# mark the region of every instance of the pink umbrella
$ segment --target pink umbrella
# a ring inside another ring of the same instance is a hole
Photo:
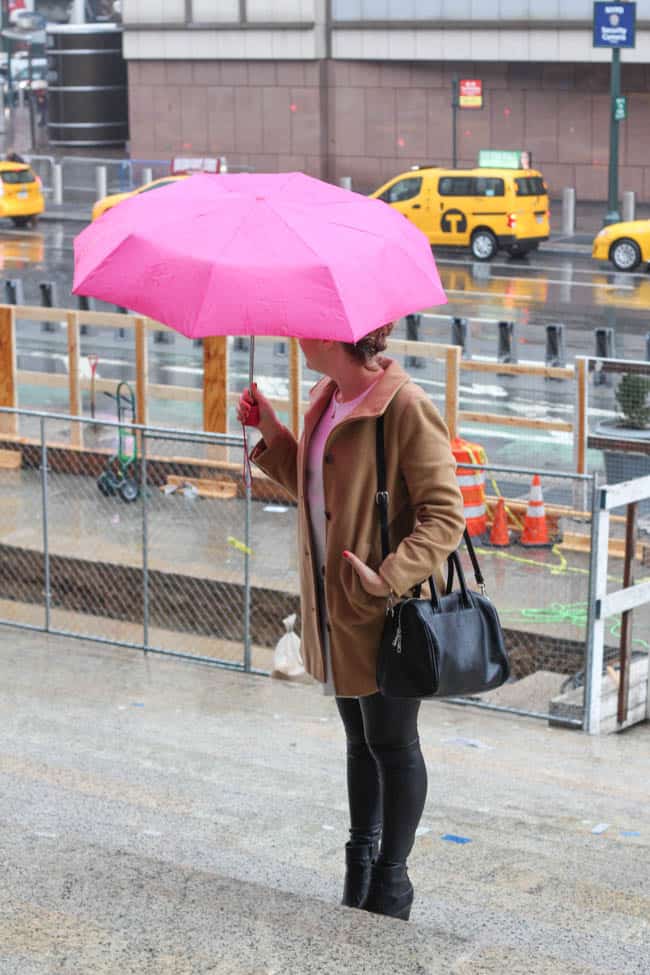
[[[447,302],[427,239],[415,226],[388,205],[298,173],[275,174],[201,174],[126,200],[83,230],[75,240],[74,293],[91,296],[132,309],[193,338],[217,335],[264,335],[335,339],[353,342],[379,326],[409,313]]]

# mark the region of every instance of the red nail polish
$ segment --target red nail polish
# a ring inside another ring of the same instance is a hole
[[[348,558],[348,557],[350,553],[347,550],[343,552],[343,557]]]

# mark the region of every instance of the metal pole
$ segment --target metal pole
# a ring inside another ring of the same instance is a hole
[[[45,610],[45,629],[48,633],[50,629],[51,605],[50,576],[48,516],[48,481],[47,477],[48,465],[47,445],[45,435],[45,418],[41,417],[40,423],[41,435],[41,476],[42,498],[43,543],[44,565],[44,588]]]
[[[562,193],[562,234],[568,236],[574,235],[575,231],[575,221],[576,193],[575,188],[569,187],[565,187]]]
[[[452,168],[457,168],[457,123],[458,101],[458,94],[459,80],[457,74],[452,77]]]
[[[142,173],[142,184],[145,185],[153,181],[153,169],[150,167],[144,167]]]
[[[607,591],[608,542],[609,530],[609,511],[605,509],[606,489],[594,485],[592,504],[592,529],[590,563],[584,699],[584,730],[590,734],[599,734],[600,728],[605,621],[600,606],[600,601]]]
[[[620,94],[620,48],[613,48],[612,55],[610,86],[610,146],[608,196],[608,211],[605,217],[605,225],[620,221],[618,182],[619,123],[615,116],[616,99]]]
[[[96,167],[96,189],[97,199],[101,199],[107,195],[107,167],[104,165],[100,165]]]
[[[149,588],[148,565],[148,517],[147,494],[147,457],[146,448],[147,434],[143,431],[141,437],[141,471],[140,486],[142,501],[142,524],[143,572],[143,647],[145,654],[149,648]]]
[[[619,679],[617,715],[618,724],[622,724],[628,718],[629,685],[631,657],[630,649],[631,641],[632,610],[626,610],[621,615],[621,623],[619,649]],[[623,573],[623,589],[633,586],[633,561],[635,556],[636,542],[636,522],[637,502],[627,504],[626,521],[625,550]]]
[[[635,191],[624,191],[622,195],[622,215],[623,221],[633,221],[635,218]]]
[[[251,667],[251,597],[250,574],[250,557],[249,553],[251,537],[251,513],[252,489],[251,478],[247,476],[245,488],[245,542],[246,550],[244,554],[244,658],[243,663],[245,671],[250,671]]]
[[[53,180],[53,204],[59,206],[63,204],[63,174],[62,165],[59,163],[55,163],[53,167],[53,172],[52,176]]]
[[[245,478],[245,546],[246,550],[244,554],[244,659],[243,663],[245,672],[251,670],[251,635],[250,631],[251,613],[250,568],[250,558],[249,554],[251,529],[252,497],[252,478],[249,473]],[[249,390],[252,390],[254,374],[255,336],[251,334],[249,348]],[[249,469],[245,458],[244,459],[245,468]],[[243,450],[248,448],[245,440]]]

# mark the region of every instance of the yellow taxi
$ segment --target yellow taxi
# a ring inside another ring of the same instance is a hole
[[[27,164],[7,161],[0,161],[0,217],[6,217],[11,219],[15,226],[21,227],[36,223],[37,217],[43,212],[45,208],[41,182],[39,178]]]
[[[598,260],[610,260],[616,269],[620,271],[633,271],[643,262],[650,262],[650,219],[620,222],[606,226],[598,233],[593,242],[592,257]]]
[[[548,239],[550,231],[550,213],[547,187],[540,172],[530,169],[492,168],[482,167],[464,170],[427,166],[420,166],[397,175],[370,195],[382,200],[401,212],[425,233],[432,245],[469,247],[476,261],[490,261],[501,248],[512,256],[520,256],[537,248],[540,242]]]
[[[96,202],[92,209],[92,220],[96,219],[121,202],[134,196],[157,189],[188,177],[189,173],[182,173],[184,174],[171,175],[154,180],[139,187],[134,190],[106,196]]]

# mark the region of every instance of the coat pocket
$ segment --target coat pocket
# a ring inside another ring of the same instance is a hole
[[[339,573],[339,579],[342,591],[346,601],[357,613],[361,612],[365,615],[374,615],[379,611],[383,612],[387,597],[374,596],[366,592],[356,571],[348,560],[342,558]],[[370,558],[371,548],[371,543],[362,543],[350,549],[355,556],[377,571]]]

